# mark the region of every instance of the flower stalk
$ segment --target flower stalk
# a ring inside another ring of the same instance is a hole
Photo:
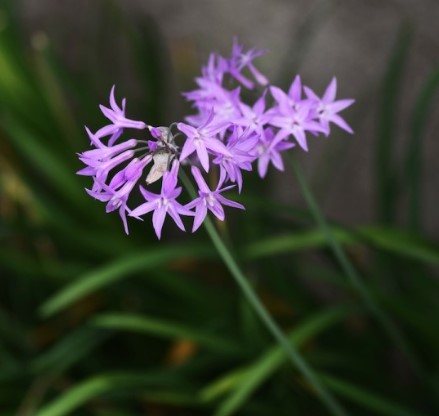
[[[288,358],[296,369],[300,372],[313,388],[316,394],[331,413],[336,416],[347,416],[346,412],[332,395],[324,387],[314,371],[308,364],[295,347],[287,338],[281,329],[267,310],[257,295],[236,261],[231,252],[219,234],[210,218],[206,218],[203,224],[212,242],[246,299],[265,327],[284,350]],[[181,180],[189,195],[193,198],[196,196],[196,192],[191,182],[183,170],[180,174]]]

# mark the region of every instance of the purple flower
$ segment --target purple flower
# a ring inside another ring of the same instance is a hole
[[[266,175],[269,163],[271,162],[278,170],[283,171],[284,169],[283,161],[280,153],[295,146],[295,144],[278,138],[280,137],[274,138],[273,129],[267,128],[259,138],[259,141],[256,148],[258,156],[258,172],[260,177],[264,178]]]
[[[104,183],[111,170],[122,163],[130,159],[134,156],[134,152],[133,148],[137,145],[137,141],[133,139],[128,140],[117,145],[107,146],[103,144],[87,129],[87,131],[93,143],[100,147],[96,149],[89,150],[79,154],[79,159],[87,166],[77,172],[77,174],[87,176],[93,176],[98,180],[94,182],[93,191],[96,191],[100,189],[100,183]]]
[[[250,71],[255,79],[259,84],[264,86],[268,84],[267,78],[259,72],[253,63],[254,59],[264,54],[265,51],[252,48],[245,52],[243,50],[243,46],[238,43],[237,38],[235,38],[233,44],[231,57],[228,61],[228,71],[232,76],[248,89],[252,89],[254,85],[252,81],[251,81],[242,74],[242,70],[247,67]]]
[[[200,127],[196,128],[184,123],[178,123],[177,128],[188,137],[187,138],[183,146],[180,157],[180,161],[184,160],[194,152],[196,151],[199,161],[207,173],[209,170],[209,160],[208,149],[215,154],[229,154],[223,143],[216,137],[217,133],[224,129],[224,123],[215,124],[211,122],[214,118],[214,114],[212,111],[208,119]]]
[[[165,173],[163,177],[161,192],[160,194],[156,194],[149,191],[142,187],[140,187],[140,191],[147,202],[132,210],[129,215],[137,218],[149,212],[153,211],[153,226],[156,234],[159,239],[161,238],[161,232],[166,215],[169,214],[181,230],[186,231],[179,214],[184,215],[193,216],[193,213],[176,201],[182,190],[181,187],[176,187],[177,183],[177,177],[179,166],[178,161],[174,161],[171,171]]]
[[[235,208],[244,209],[244,206],[236,202],[230,200],[222,196],[221,193],[234,187],[236,185],[232,185],[221,188],[224,182],[225,176],[226,175],[222,174],[215,190],[211,191],[197,167],[192,167],[192,174],[197,184],[199,189],[198,193],[199,197],[187,204],[185,208],[190,209],[195,208],[195,215],[192,232],[195,232],[200,226],[204,220],[209,209],[219,220],[223,221],[225,216],[222,205],[230,206]]]
[[[241,117],[233,117],[233,123],[249,130],[249,132],[255,132],[262,135],[264,127],[271,119],[271,111],[265,111],[265,99],[266,91],[264,91],[261,97],[257,100],[255,104],[251,107],[239,101],[239,108],[241,112]]]
[[[227,69],[227,64],[226,60],[222,57],[216,54],[212,53],[209,57],[208,64],[202,68],[202,75],[204,79],[212,81],[220,85],[222,84],[223,77]]]
[[[119,214],[122,220],[126,234],[128,234],[128,227],[126,217],[126,212],[131,212],[127,206],[127,201],[132,190],[141,176],[144,168],[151,160],[151,156],[148,155],[142,159],[135,158],[123,169],[114,175],[109,185],[106,184],[98,179],[94,182],[97,183],[99,189],[95,190],[86,189],[87,193],[94,198],[100,201],[107,202],[106,208],[106,212],[109,213],[119,209]]]
[[[93,186],[86,191],[93,197],[106,203],[106,212],[118,211],[128,234],[127,215],[139,219],[151,211],[154,231],[160,240],[164,222],[168,213],[180,229],[185,229],[180,215],[195,216],[192,230],[196,231],[205,219],[209,210],[220,220],[224,219],[224,205],[245,209],[242,205],[224,198],[221,193],[235,187],[241,192],[243,184],[242,170],[251,171],[256,160],[259,177],[265,177],[270,163],[278,170],[284,170],[284,165],[281,153],[296,146],[290,135],[304,150],[308,150],[306,133],[329,135],[331,122],[352,134],[352,129],[338,113],[352,104],[354,99],[336,100],[336,79],[332,79],[321,99],[310,88],[302,86],[301,77],[297,75],[286,92],[275,86],[269,87],[275,103],[267,110],[265,89],[250,105],[241,99],[241,87],[228,87],[230,81],[236,80],[247,88],[254,88],[254,81],[264,86],[268,84],[267,78],[258,71],[253,62],[265,52],[253,48],[246,51],[234,38],[231,56],[227,59],[217,54],[212,54],[196,80],[197,89],[183,94],[192,104],[195,109],[195,114],[185,117],[185,122],[173,123],[168,127],[154,127],[143,122],[130,119],[125,115],[126,99],[119,106],[115,99],[115,86],[110,90],[110,107],[100,106],[103,114],[112,122],[93,133],[86,127],[93,148],[79,154],[79,159],[86,165],[77,174],[93,177]],[[192,166],[192,175],[199,188],[198,197],[185,206],[176,201],[183,190],[176,184],[181,161]],[[208,187],[200,171],[200,165],[207,173],[211,166],[218,166],[220,179],[214,191]],[[150,137],[141,140],[131,139],[115,144],[127,128],[140,130],[148,129]],[[129,207],[131,191],[139,189],[146,201],[132,211]],[[149,191],[149,185],[161,180],[161,192],[157,194]],[[137,184],[144,174],[145,168],[151,162],[151,167],[143,179],[143,187]],[[175,134],[174,125],[180,132]]]
[[[220,166],[221,175],[225,175],[230,181],[237,183],[239,192],[241,192],[242,186],[242,175],[241,170],[252,171],[252,163],[256,158],[256,147],[258,140],[258,136],[236,125],[227,141],[227,153],[219,154],[217,156],[212,162]]]
[[[331,81],[321,99],[308,87],[304,87],[307,97],[315,102],[316,107],[315,110],[322,126],[324,130],[325,135],[328,136],[330,132],[329,123],[333,123],[349,133],[353,135],[353,130],[338,113],[353,104],[355,100],[351,99],[335,100],[337,88],[337,82],[335,76]]]
[[[287,137],[292,134],[300,146],[306,151],[308,150],[306,138],[306,131],[315,132],[323,132],[327,131],[320,124],[313,120],[312,115],[312,103],[304,100],[300,105],[296,105],[296,109],[293,108],[290,103],[290,97],[283,91],[276,87],[271,87],[270,91],[278,104],[277,110],[272,111],[273,115],[270,120],[270,125],[280,128],[279,132],[277,134],[277,139],[282,139]]]
[[[115,86],[113,86],[110,95],[110,108],[100,105],[101,112],[113,123],[100,129],[96,134],[99,139],[106,136],[110,135],[112,136],[109,141],[109,145],[111,145],[119,138],[122,133],[124,128],[142,129],[146,129],[146,124],[141,121],[137,121],[126,118],[125,114],[126,102],[125,97],[122,101],[122,105],[120,108],[116,103],[114,94]]]

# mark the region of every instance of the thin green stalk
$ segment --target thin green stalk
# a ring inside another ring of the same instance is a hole
[[[322,384],[312,369],[285,335],[276,323],[256,294],[234,258],[231,252],[224,242],[210,219],[206,217],[204,225],[212,242],[249,303],[269,331],[285,351],[290,360],[293,364],[313,387],[316,393],[320,398],[322,402],[333,415],[342,416],[347,416],[346,412],[336,400],[326,389]],[[180,176],[185,187],[192,198],[196,198],[196,193],[192,184],[185,173],[180,170]]]
[[[421,367],[411,348],[408,343],[389,316],[380,307],[374,300],[370,294],[366,286],[348,258],[345,252],[334,236],[317,204],[315,199],[308,185],[298,162],[291,155],[290,160],[293,171],[296,177],[303,195],[316,222],[326,237],[330,247],[345,274],[356,291],[362,300],[376,318],[381,324],[383,328],[390,338],[407,358],[418,375],[422,375]]]

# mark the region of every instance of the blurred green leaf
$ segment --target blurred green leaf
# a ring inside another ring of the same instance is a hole
[[[325,375],[320,375],[322,381],[332,390],[341,396],[353,402],[358,404],[367,409],[374,412],[373,415],[402,416],[420,416],[421,414],[409,409],[402,405],[381,397],[375,394],[356,386],[351,382],[347,382],[333,376]]]
[[[259,386],[265,382],[273,373],[279,369],[287,359],[285,352],[281,347],[277,346],[272,348],[253,364],[244,369],[239,369],[222,377],[204,389],[201,393],[202,399],[208,401],[213,400],[219,395],[225,394],[229,390],[233,390],[230,394],[218,409],[215,415],[220,416],[230,415],[236,411],[243,405]],[[319,333],[338,323],[352,313],[352,310],[348,308],[335,308],[318,313],[305,321],[289,333],[288,337],[297,347],[301,346]]]
[[[143,315],[126,314],[116,313],[106,313],[108,314],[98,315],[92,320],[92,324],[98,327],[120,331],[127,331],[154,335],[172,339],[187,339],[195,342],[207,348],[218,352],[229,353],[236,353],[240,351],[238,344],[223,337],[219,337],[196,328],[192,328],[176,323]]]
[[[53,375],[58,375],[65,371],[73,365],[85,357],[98,346],[108,338],[108,335],[103,332],[87,326],[80,326],[79,328],[64,336],[47,351],[40,354],[31,364],[32,372],[39,373],[47,372]]]
[[[439,263],[439,247],[419,236],[394,228],[374,226],[364,226],[351,229],[353,230],[332,227],[332,232],[336,240],[340,243],[345,245],[368,244],[375,248],[389,252],[394,254],[429,263]],[[319,229],[315,229],[308,231],[295,232],[294,234],[286,234],[265,239],[248,245],[245,252],[248,257],[252,259],[267,257],[277,254],[310,249],[315,248],[324,248],[328,246],[327,240],[323,231]]]
[[[0,121],[0,125],[11,139],[11,143],[26,159],[37,171],[42,173],[49,184],[51,184],[58,190],[59,194],[64,196],[74,208],[83,209],[83,202],[84,196],[82,188],[79,181],[75,176],[74,172],[68,170],[62,160],[45,145],[43,141],[14,118],[5,116]]]
[[[176,260],[188,257],[195,258],[210,258],[214,257],[214,252],[209,246],[191,245],[186,244],[179,246],[176,245],[172,246],[159,247],[155,246],[151,248],[146,247],[141,251],[117,260],[115,262],[79,277],[73,283],[62,290],[47,301],[41,306],[40,312],[43,316],[47,317],[65,308],[81,298],[97,290],[105,287],[136,272],[150,270],[158,267],[162,267],[170,261]]]
[[[42,408],[34,416],[61,416],[69,414],[76,409],[90,400],[99,396],[113,392],[118,392],[129,389],[131,394],[137,394],[137,389],[168,382],[170,377],[161,373],[151,374],[119,373],[115,374],[108,374],[95,376],[76,385]]]
[[[403,24],[396,39],[391,58],[382,85],[380,104],[378,108],[378,128],[375,157],[376,161],[375,167],[378,216],[380,223],[387,224],[391,224],[395,221],[398,186],[397,173],[394,156],[395,140],[397,136],[396,129],[396,124],[399,108],[398,106],[404,69],[408,58],[409,47],[412,39],[412,29],[407,24]]]

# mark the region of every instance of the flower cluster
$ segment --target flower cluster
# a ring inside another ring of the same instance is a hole
[[[93,177],[93,187],[86,191],[94,198],[106,203],[106,212],[118,211],[128,234],[127,215],[139,219],[146,214],[152,212],[152,222],[156,234],[159,239],[167,213],[181,230],[185,229],[181,216],[194,216],[192,232],[197,230],[204,220],[209,210],[221,221],[225,216],[223,206],[245,209],[242,205],[224,197],[222,193],[235,187],[241,192],[243,185],[242,171],[251,171],[256,163],[259,176],[265,178],[270,162],[277,170],[283,170],[282,151],[298,146],[307,152],[309,136],[330,135],[331,123],[352,134],[352,130],[338,113],[353,103],[351,99],[336,100],[337,83],[334,77],[321,98],[308,87],[302,85],[300,76],[296,76],[287,92],[269,83],[268,79],[255,67],[254,60],[262,55],[263,51],[252,49],[245,51],[235,38],[231,54],[228,58],[215,54],[210,55],[207,65],[203,67],[201,76],[195,79],[198,88],[183,95],[192,103],[196,113],[185,118],[185,122],[175,123],[169,127],[153,127],[143,122],[127,119],[125,98],[120,106],[116,103],[114,86],[110,94],[110,108],[100,106],[101,110],[111,123],[93,133],[86,127],[93,149],[79,154],[79,158],[87,166],[77,173]],[[198,190],[198,197],[185,204],[177,201],[183,190],[178,184],[179,170],[186,165],[190,165],[191,176]],[[117,144],[125,130],[145,130],[148,136],[146,140],[130,138]],[[214,191],[208,186],[204,177],[211,168],[217,168],[219,179]],[[146,201],[139,206],[130,209],[128,205],[132,191],[137,191]],[[243,102],[241,90],[251,90],[256,97],[253,103]],[[154,193],[147,187],[161,179],[161,193]]]

